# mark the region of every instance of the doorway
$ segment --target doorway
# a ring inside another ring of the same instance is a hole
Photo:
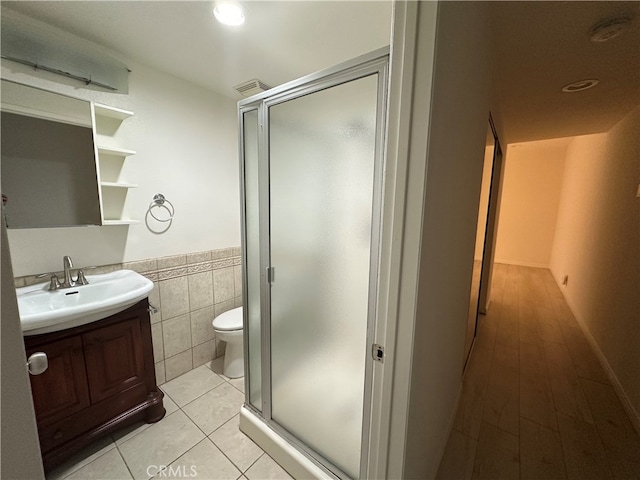
[[[465,368],[476,336],[479,316],[485,314],[489,303],[493,261],[497,228],[497,219],[502,173],[502,153],[493,120],[490,114],[487,129],[480,196],[479,201],[475,244],[474,249],[473,266],[464,352]]]

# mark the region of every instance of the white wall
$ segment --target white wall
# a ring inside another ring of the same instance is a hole
[[[424,199],[409,196],[408,203],[423,202],[421,239],[412,351],[404,461],[402,478],[431,478],[435,476],[450,430],[461,386],[464,344],[485,143],[490,104],[490,62],[488,40],[488,13],[486,3],[438,2],[433,88],[427,95],[416,94],[413,104],[414,113],[426,108],[430,113],[428,121],[419,123],[421,117],[413,115],[412,145],[417,146],[426,138],[426,177],[415,180],[425,182]],[[420,8],[415,85],[417,90],[429,85],[430,65],[421,64],[421,58],[430,58],[432,23],[428,10]],[[410,162],[417,161],[420,150],[412,149]]]
[[[640,175],[640,106],[636,108],[607,133],[577,137],[568,146],[565,173],[551,260],[551,269],[559,285],[565,274],[569,276],[568,285],[561,288],[575,316],[595,342],[613,374],[635,411],[637,426],[640,424],[640,199],[636,197]]]
[[[500,215],[496,248],[496,262],[501,263],[547,268],[550,262],[551,252],[556,226],[557,214],[563,178],[566,152],[570,139],[556,139],[522,143],[507,146]]]
[[[32,69],[2,59],[2,77],[76,97],[134,111],[136,116],[124,121],[118,132],[118,142],[138,153],[126,160],[124,174],[127,180],[140,186],[129,191],[125,208],[130,217],[142,220],[139,225],[22,230],[8,231],[15,276],[60,270],[62,255],[71,255],[76,265],[98,265],[236,246],[240,244],[239,180],[236,101],[219,95],[170,75],[120,57],[132,71],[129,77],[129,91],[127,95],[98,92],[84,89],[80,83],[60,82],[61,77],[43,73],[35,77]],[[150,232],[144,224],[145,213],[155,193],[163,193],[175,206],[174,222],[167,233],[159,235]]]
[[[5,226],[2,222],[1,231],[1,309],[0,336],[2,340],[1,351],[1,419],[2,431],[0,447],[2,460],[0,470],[0,478],[20,480],[29,480],[44,479],[44,474],[40,452],[35,416],[26,364],[26,355],[20,326],[17,302],[13,285],[13,277]]]

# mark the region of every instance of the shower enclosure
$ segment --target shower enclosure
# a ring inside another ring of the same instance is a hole
[[[243,412],[283,440],[328,477],[366,478],[370,408],[379,252],[385,107],[388,69],[388,48],[387,48],[239,102],[241,173],[243,192],[243,241],[246,398]]]

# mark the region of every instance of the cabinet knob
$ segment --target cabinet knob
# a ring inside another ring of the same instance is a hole
[[[39,375],[43,373],[47,370],[48,366],[48,359],[46,353],[42,352],[36,352],[28,357],[27,366],[28,370],[31,375]]]

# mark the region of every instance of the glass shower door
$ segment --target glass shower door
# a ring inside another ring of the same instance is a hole
[[[269,106],[269,153],[270,263],[273,269],[271,284],[271,416],[279,425],[352,478],[359,477],[361,452],[370,287],[370,268],[372,253],[372,226],[379,74],[367,76]]]

